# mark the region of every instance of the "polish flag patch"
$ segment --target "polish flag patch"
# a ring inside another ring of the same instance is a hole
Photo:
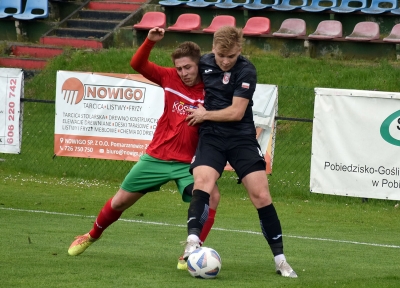
[[[250,85],[249,83],[243,82],[242,83],[242,88],[247,89],[249,89]]]

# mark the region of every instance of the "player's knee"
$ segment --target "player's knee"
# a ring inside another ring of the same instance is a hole
[[[117,193],[113,198],[111,203],[111,207],[116,210],[119,211],[123,211],[127,209],[135,203],[144,195],[143,193],[135,192],[133,193],[125,191],[120,189]]]

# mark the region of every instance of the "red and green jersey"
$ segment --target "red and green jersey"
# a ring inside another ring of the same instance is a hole
[[[185,120],[187,114],[185,110],[186,107],[197,107],[198,103],[204,104],[204,86],[202,82],[194,86],[189,87],[184,84],[177,73],[176,68],[168,68],[159,66],[149,61],[148,59],[155,42],[146,39],[133,56],[130,64],[137,72],[141,73],[144,77],[160,86],[164,89],[164,111],[158,122],[152,141],[145,152],[155,158],[168,161],[177,161],[186,163],[190,163],[197,147],[198,137],[198,126],[189,126]],[[149,95],[152,97],[159,95]]]

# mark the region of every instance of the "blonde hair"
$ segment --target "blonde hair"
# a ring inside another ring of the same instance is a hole
[[[214,47],[218,46],[220,50],[224,51],[228,51],[237,46],[241,48],[244,41],[243,37],[243,33],[241,28],[237,28],[232,26],[224,26],[220,28],[214,33],[213,41],[213,45]]]

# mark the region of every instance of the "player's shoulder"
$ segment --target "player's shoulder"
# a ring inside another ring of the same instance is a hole
[[[253,69],[255,70],[255,67],[253,63],[247,58],[242,55],[239,55],[237,62],[239,63],[242,68]]]
[[[208,53],[203,55],[202,55],[200,59],[200,63],[207,64],[213,63],[213,61],[215,57],[213,53]]]

